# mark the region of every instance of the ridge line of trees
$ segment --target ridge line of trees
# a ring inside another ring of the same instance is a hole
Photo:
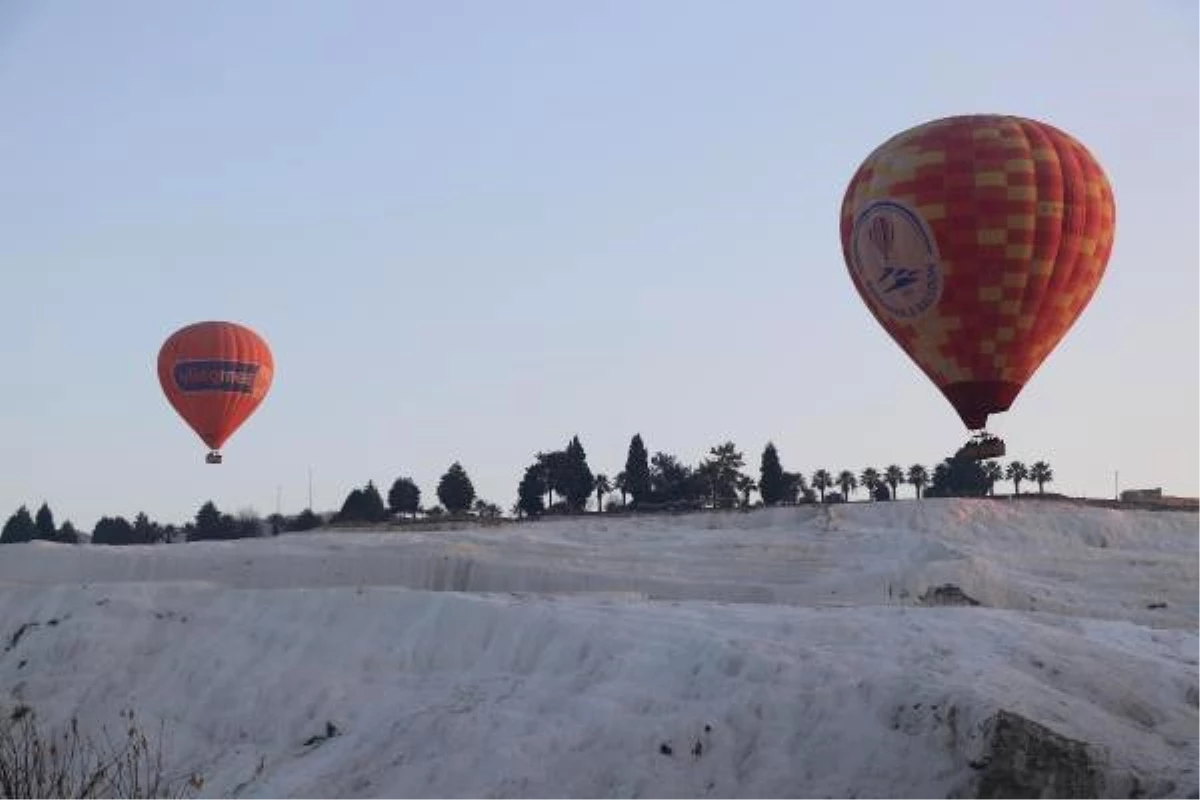
[[[757,491],[762,506],[846,502],[861,488],[871,502],[897,499],[901,485],[912,486],[914,498],[994,495],[996,483],[1009,480],[1017,497],[1024,482],[1036,483],[1040,495],[1054,478],[1050,464],[1042,459],[1028,466],[1016,459],[1003,466],[996,461],[976,462],[956,453],[929,470],[921,464],[837,471],[818,467],[810,476],[785,470],[774,442],[768,441],[760,456],[756,478],[746,473],[746,459],[731,440],[714,445],[697,465],[691,467],[663,450],[651,454],[639,432],[629,442],[623,470],[610,478],[606,473],[593,473],[578,434],[572,437],[561,450],[537,451],[519,481],[512,516],[532,519],[548,514],[584,514],[593,498],[596,512],[626,510],[636,512],[683,510],[751,508],[751,494]],[[161,525],[139,512],[132,522],[121,516],[100,518],[89,536],[93,544],[135,545],[243,538],[314,529],[326,524],[379,523],[383,521],[473,517],[496,520],[505,514],[500,507],[478,497],[465,467],[455,460],[439,480],[435,491],[439,504],[426,508],[421,505],[421,491],[413,477],[399,476],[392,484],[385,500],[372,480],[350,491],[338,512],[327,518],[308,508],[289,518],[276,513],[262,520],[251,509],[233,515],[221,512],[211,500],[202,505],[193,519],[182,526]],[[68,520],[58,525],[45,501],[33,515],[24,504],[7,520],[0,534],[0,544],[38,540],[71,544],[87,540]]]

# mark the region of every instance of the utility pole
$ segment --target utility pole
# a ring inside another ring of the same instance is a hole
[[[308,468],[308,507],[311,512],[313,509],[313,499],[312,476],[312,469],[310,465]]]
[[[281,515],[281,493],[282,489],[281,485],[277,484],[276,501],[276,515],[279,516]]]
[[[1119,470],[1114,470],[1114,499],[1119,501],[1120,497],[1119,490],[1119,485],[1118,481],[1119,477]]]

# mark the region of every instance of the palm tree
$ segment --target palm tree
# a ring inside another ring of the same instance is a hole
[[[983,473],[988,483],[988,494],[994,496],[994,484],[1003,479],[1004,475],[1003,469],[1000,464],[994,461],[986,461],[982,466]]]
[[[628,480],[626,471],[621,471],[616,476],[613,482],[612,489],[621,493],[621,498],[622,506],[625,506],[627,502],[628,486]]]
[[[925,467],[919,464],[915,464],[909,467],[907,478],[907,482],[914,486],[917,500],[921,499],[923,488],[929,483],[929,476]]]
[[[888,466],[884,473],[883,479],[890,486],[892,499],[896,498],[898,485],[905,482],[905,476],[901,467],[894,464]]]
[[[1015,494],[1019,496],[1019,490],[1020,482],[1030,476],[1025,465],[1019,461],[1013,461],[1007,467],[1005,471],[1005,478],[1013,482]]]
[[[565,451],[552,451],[550,452],[537,452],[536,459],[544,476],[547,493],[546,508],[552,508],[554,494],[557,488],[561,492],[564,476],[567,472],[567,456]]]
[[[1053,473],[1049,464],[1044,461],[1038,461],[1031,466],[1028,477],[1037,483],[1039,494],[1044,494],[1044,484],[1053,481]]]
[[[603,512],[603,496],[612,491],[612,486],[607,475],[601,473],[595,477],[594,488],[597,495],[597,512]]]
[[[860,474],[860,479],[862,484],[867,490],[869,495],[869,499],[875,501],[875,491],[876,487],[881,481],[880,473],[874,467],[869,467],[862,470]]]
[[[749,507],[749,497],[750,493],[758,488],[757,482],[752,478],[744,474],[738,474],[735,479],[736,490],[742,494],[742,503],[743,507]]]
[[[843,470],[838,475],[836,483],[841,489],[844,498],[849,502],[850,494],[859,485],[856,477],[850,470]]]
[[[813,474],[811,483],[812,487],[818,491],[822,503],[824,502],[826,490],[833,487],[834,482],[830,473],[824,469],[819,469]]]

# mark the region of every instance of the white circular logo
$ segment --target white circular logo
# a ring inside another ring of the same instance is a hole
[[[897,319],[912,320],[920,317],[940,299],[943,285],[939,256],[932,232],[918,211],[899,201],[885,198],[868,204],[855,219],[851,234],[851,262],[860,283],[873,303]]]

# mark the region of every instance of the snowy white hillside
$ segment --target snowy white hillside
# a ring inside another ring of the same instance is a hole
[[[641,518],[601,516],[435,532],[319,532],[237,542],[116,548],[29,543],[0,549],[0,677],[7,704],[30,704],[42,717],[112,723],[120,709],[133,707],[144,722],[166,721],[172,765],[204,774],[203,796],[957,796],[1004,793],[1195,796],[1197,789],[1197,514],[1116,511],[1054,502],[928,500]]]

